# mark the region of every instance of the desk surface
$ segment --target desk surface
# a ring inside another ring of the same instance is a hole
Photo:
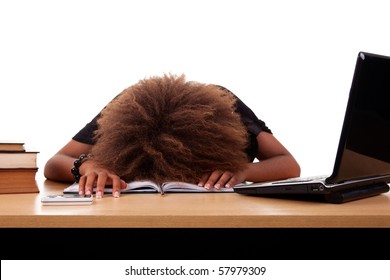
[[[330,204],[321,202],[287,199],[244,196],[236,193],[173,193],[162,196],[158,194],[127,194],[115,199],[107,194],[103,199],[95,200],[92,205],[82,206],[41,206],[40,199],[41,195],[60,193],[68,184],[59,183],[42,179],[38,183],[41,193],[33,194],[0,194],[0,227],[5,228],[297,228],[390,228],[390,193],[380,195],[343,204]]]

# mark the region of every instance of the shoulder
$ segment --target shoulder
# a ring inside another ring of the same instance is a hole
[[[240,115],[243,122],[247,127],[248,131],[252,133],[253,134],[258,135],[261,131],[265,131],[271,133],[272,133],[271,129],[267,126],[265,122],[259,118],[257,116],[252,109],[245,104],[239,97],[232,92],[226,88],[220,85],[214,85],[230,93],[235,97],[236,101],[236,112]]]

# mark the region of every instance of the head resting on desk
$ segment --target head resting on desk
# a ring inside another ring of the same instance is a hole
[[[96,143],[93,147],[92,152],[97,163],[113,171],[126,181],[141,180],[152,180],[159,182],[176,180],[196,183],[202,175],[209,173],[215,170],[221,170],[234,172],[243,169],[248,160],[245,150],[247,143],[247,131],[235,109],[235,97],[231,92],[218,86],[187,81],[184,76],[166,75],[144,79],[126,89],[107,105],[98,121],[98,128],[95,135]]]

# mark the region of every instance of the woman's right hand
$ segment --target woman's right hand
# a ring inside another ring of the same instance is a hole
[[[126,188],[127,185],[125,181],[121,179],[118,175],[106,169],[99,166],[94,163],[93,158],[84,162],[80,167],[80,172],[82,175],[79,181],[79,194],[92,194],[95,186],[96,188],[96,198],[102,198],[104,194],[104,190],[107,185],[112,185],[112,195],[115,197],[119,197],[122,189]]]

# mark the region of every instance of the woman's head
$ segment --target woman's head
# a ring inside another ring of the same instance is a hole
[[[171,180],[197,182],[202,175],[216,170],[233,171],[242,170],[248,160],[245,150],[247,143],[247,131],[235,109],[235,97],[229,92],[217,86],[187,81],[184,76],[165,75],[161,77],[153,77],[142,80],[126,89],[116,98],[105,107],[98,122],[98,129],[96,133],[96,143],[93,147],[92,152],[97,163],[114,172],[126,181],[139,180],[153,180],[159,182]]]

